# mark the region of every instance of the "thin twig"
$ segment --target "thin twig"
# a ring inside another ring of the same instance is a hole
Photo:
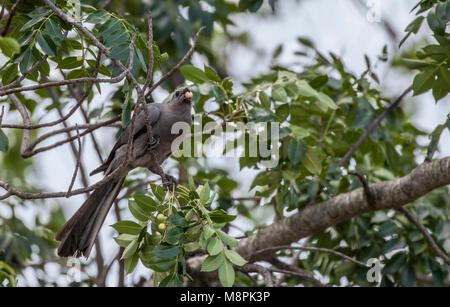
[[[344,156],[341,160],[338,165],[343,166],[347,164],[353,155],[365,141],[370,135],[374,130],[389,113],[398,106],[403,99],[408,93],[412,91],[412,86],[410,86],[391,104],[389,106],[386,110],[375,119],[369,127],[366,132],[364,132],[361,136]]]
[[[276,251],[284,249],[298,250],[305,251],[311,251],[328,253],[337,256],[354,263],[358,265],[366,268],[370,268],[371,267],[362,262],[352,258],[340,252],[331,249],[315,247],[301,247],[285,245],[283,246],[275,246],[262,249],[256,251],[251,254],[248,258],[250,259],[256,255],[262,253],[269,251]]]
[[[178,70],[185,61],[192,55],[201,32],[207,27],[203,26],[197,32],[193,40],[192,46],[189,50],[177,64],[159,80],[153,85],[145,95],[146,99],[157,87],[171,76],[174,72]]]
[[[22,87],[18,88],[11,88],[4,90],[0,91],[0,96],[8,95],[12,93],[28,91],[33,91],[44,88],[51,87],[68,85],[82,83],[90,82],[101,83],[111,83],[111,84],[120,82],[126,75],[131,70],[128,68],[116,77],[108,78],[86,77],[66,80],[54,81],[44,83],[35,85]],[[131,63],[133,56],[130,56],[130,62]],[[133,49],[131,45],[129,50]]]
[[[10,12],[9,10],[9,15],[6,23],[0,35],[4,37],[7,33],[9,29],[13,17],[14,17],[19,6],[22,2],[24,0],[18,0],[11,8]]]
[[[416,227],[424,236],[429,245],[434,252],[448,265],[450,265],[450,258],[440,249],[431,236],[422,224],[405,208],[401,207],[397,209],[397,210],[404,214],[409,221],[416,226]]]
[[[237,270],[247,273],[251,272],[255,272],[261,274],[264,280],[266,287],[274,287],[274,285],[272,277],[270,271],[266,268],[260,265],[252,263],[248,263],[241,267],[237,267],[236,266]]]
[[[123,171],[123,166],[117,168],[111,173],[96,183],[88,187],[79,189],[73,190],[68,193],[67,191],[63,192],[57,192],[35,193],[29,193],[20,191],[12,187],[7,183],[3,181],[0,181],[0,187],[7,191],[7,193],[0,196],[0,201],[14,195],[22,199],[36,199],[57,198],[64,197],[71,196],[89,192],[103,185],[110,180],[115,177],[117,173]]]
[[[78,170],[80,166],[81,154],[81,142],[80,137],[79,130],[77,127],[77,132],[78,148],[76,160],[76,164],[75,168],[70,185],[69,186],[66,197],[67,199],[69,196],[69,194],[72,190],[75,180],[77,176]]]
[[[348,173],[348,174],[357,176],[361,183],[362,183],[365,194],[368,203],[372,208],[374,205],[374,199],[372,194],[367,180],[364,175],[356,171],[349,170]]]
[[[279,269],[269,268],[268,270],[272,272],[276,272],[285,274],[290,275],[294,275],[299,277],[305,280],[315,286],[320,287],[327,287],[317,279],[311,274],[300,268],[296,266],[285,263],[274,257],[268,261]]]

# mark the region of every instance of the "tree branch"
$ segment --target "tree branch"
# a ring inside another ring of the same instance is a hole
[[[405,208],[401,207],[397,209],[397,210],[404,214],[409,221],[416,226],[419,231],[423,234],[431,249],[448,265],[450,265],[450,257],[449,257],[440,249],[431,236],[422,224]]]
[[[382,114],[380,114],[363,134],[344,156],[341,160],[338,165],[343,166],[347,164],[353,155],[365,141],[370,135],[374,130],[389,113],[398,106],[403,99],[408,93],[412,91],[412,86],[410,86],[392,103],[389,106]]]
[[[255,235],[241,241],[236,251],[244,257],[252,261],[269,259],[274,251],[263,252],[254,257],[250,256],[255,252],[272,246],[274,241],[281,245],[287,245],[332,226],[364,213],[378,210],[398,208],[413,201],[435,189],[450,184],[450,156],[436,161],[424,163],[418,166],[409,174],[399,179],[371,184],[370,189],[374,199],[373,207],[367,202],[363,188],[359,188],[350,192],[338,195],[326,201],[304,209],[293,215],[271,225],[261,230]]]

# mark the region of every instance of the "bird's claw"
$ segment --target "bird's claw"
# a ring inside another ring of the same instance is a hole
[[[163,185],[167,187],[171,187],[173,185],[177,186],[178,182],[177,181],[173,176],[165,174],[165,177],[163,181]]]
[[[160,138],[156,136],[153,136],[152,140],[147,142],[147,151],[148,151],[152,150],[156,148],[160,142]]]

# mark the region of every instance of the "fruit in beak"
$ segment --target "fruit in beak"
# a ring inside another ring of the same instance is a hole
[[[188,92],[190,91],[187,92],[184,94],[185,98],[190,99],[194,96],[193,95],[192,92]]]

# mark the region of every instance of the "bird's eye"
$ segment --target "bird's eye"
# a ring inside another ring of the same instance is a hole
[[[176,97],[179,97],[180,93],[178,92],[175,93]]]

